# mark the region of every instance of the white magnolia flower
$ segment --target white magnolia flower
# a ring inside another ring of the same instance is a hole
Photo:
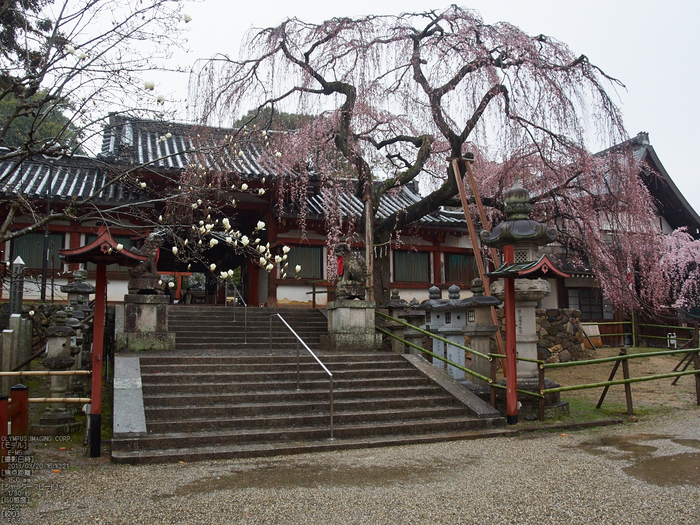
[[[175,245],[172,249],[172,251],[173,255],[177,255],[178,251],[178,249]]]
[[[164,104],[165,98],[163,94],[158,94],[156,98],[158,104]]]
[[[173,288],[175,287],[175,283],[173,282],[169,282],[168,285],[169,288]]]
[[[295,270],[296,273],[299,273],[301,271],[301,267],[300,265],[296,265]]]
[[[267,135],[267,131],[266,130],[262,130],[261,135],[262,133],[263,138],[264,137]]]
[[[241,243],[244,247],[248,245],[249,244],[249,240],[247,236],[244,235],[241,239]]]
[[[260,238],[256,238],[254,242],[255,245],[259,244],[261,240]]]
[[[265,268],[268,272],[271,271],[274,267],[275,266],[271,263],[269,263]]]
[[[261,253],[263,253],[267,250],[266,249],[265,247],[261,245],[261,246],[258,247],[258,251]]]
[[[140,185],[141,188],[144,188],[148,185],[144,182],[141,182]]]
[[[246,191],[248,189],[248,185],[245,183],[244,182],[241,186],[241,190],[244,191]]]
[[[124,247],[123,244],[119,243],[118,243],[116,247],[117,252],[118,251],[122,251]]]
[[[199,226],[204,226],[204,224],[205,224],[203,220],[200,220],[199,222]]]
[[[202,246],[202,241],[201,238],[198,242],[198,246]]]
[[[231,269],[229,269],[227,273],[228,276],[231,277],[234,275],[234,271]]]
[[[288,256],[286,253],[285,255],[283,255],[282,259],[285,260],[287,260]]]
[[[277,151],[275,153],[275,157],[277,158],[281,158],[282,155],[281,152]]]
[[[264,188],[260,188],[258,191],[259,196],[260,195],[264,195],[265,194],[265,190]]]
[[[210,263],[210,270],[213,272],[216,268],[216,264],[212,263],[211,265]]]
[[[169,132],[164,136],[168,139],[170,139],[172,136],[173,135]]]
[[[266,178],[264,177],[261,179],[261,183],[265,183]]]
[[[276,263],[280,263],[282,261],[282,257],[278,255],[276,255],[274,259]]]
[[[231,244],[233,240],[232,237],[228,236],[225,238],[225,242],[228,244]]]
[[[145,82],[144,87],[147,90],[154,90],[155,85],[153,81],[150,80]]]
[[[232,199],[232,206],[236,207],[234,206],[236,206],[236,200],[234,199]]]
[[[225,271],[221,271],[220,274],[221,279],[226,279],[228,277],[228,273]]]
[[[185,239],[184,243],[185,247],[188,243],[188,239]]]
[[[260,257],[259,262],[260,265],[263,266],[266,264],[266,259],[264,257]]]
[[[197,203],[193,203],[192,206],[193,209],[196,209],[198,207]]]
[[[161,281],[160,279],[158,282],[158,285],[162,285],[163,283],[162,279]]]
[[[198,205],[201,205],[202,204],[202,200],[200,199],[198,199],[197,202]]]
[[[35,311],[34,310],[30,310],[28,314],[30,317],[35,315]]]
[[[66,51],[70,54],[72,55],[75,54],[75,50],[74,46],[70,45],[66,45]]]
[[[286,254],[290,251],[290,247],[288,246],[283,246],[283,248],[282,249],[284,254]]]
[[[185,23],[190,23],[188,22],[192,21],[192,17],[188,14],[183,14],[183,21],[184,19]]]
[[[228,218],[223,218],[222,220],[222,224],[225,226],[230,226],[230,222]]]
[[[211,239],[209,243],[210,247],[213,247],[217,245],[218,244],[218,240],[216,239]]]
[[[241,157],[243,157],[243,152],[242,150],[238,152],[238,156]]]
[[[163,218],[162,215],[159,215],[158,222],[162,223],[163,222]]]
[[[262,221],[258,221],[255,229],[258,230],[264,230],[265,228],[265,223]]]
[[[191,269],[191,264],[188,264],[187,269],[189,272]]]

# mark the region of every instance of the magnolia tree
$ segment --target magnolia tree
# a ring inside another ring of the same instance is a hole
[[[183,45],[183,30],[191,19],[178,0],[8,0],[0,8],[0,65],[0,160],[4,168],[0,182],[0,199],[5,211],[0,228],[0,244],[32,232],[43,232],[48,223],[60,220],[84,223],[94,221],[132,230],[159,231],[167,238],[176,258],[189,265],[195,263],[221,277],[230,269],[213,267],[208,258],[218,242],[230,243],[235,252],[245,253],[269,271],[278,263],[281,273],[286,273],[286,252],[269,248],[260,223],[241,231],[235,220],[235,201],[230,194],[265,193],[263,187],[250,188],[236,176],[213,176],[201,166],[209,166],[213,159],[253,146],[264,153],[270,148],[264,138],[251,145],[252,134],[239,129],[224,137],[179,137],[192,145],[185,153],[192,163],[181,173],[164,173],[155,166],[164,161],[165,154],[150,164],[114,162],[96,157],[104,128],[120,113],[135,118],[163,119],[167,116],[165,95],[152,79],[155,71],[168,70],[165,65],[174,48]],[[45,200],[34,200],[6,183],[30,162],[58,171],[80,153],[93,157],[91,166],[110,174],[88,194],[66,202],[54,196],[49,208]],[[133,200],[109,206],[100,196],[115,185],[128,189]],[[158,142],[170,140],[170,133],[164,132]]]
[[[8,0],[0,8],[2,27],[0,42],[0,161],[13,167],[4,171],[0,184],[4,188],[2,200],[8,211],[0,230],[0,242],[40,229],[48,222],[67,218],[60,212],[46,212],[45,203],[38,205],[6,189],[3,183],[21,168],[23,160],[42,158],[47,160],[77,153],[94,154],[109,112],[160,116],[164,100],[149,77],[154,69],[165,69],[163,65],[175,46],[181,45],[181,33],[189,17],[181,12],[181,3],[164,0],[87,0]],[[18,230],[11,225],[18,214],[33,218],[28,228]],[[74,203],[72,214],[79,213],[80,203]]]

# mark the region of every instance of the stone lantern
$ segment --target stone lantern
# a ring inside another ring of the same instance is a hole
[[[441,306],[448,304],[448,300],[441,299],[441,294],[440,290],[437,286],[433,286],[428,289],[429,299],[421,302],[417,308],[425,312],[425,329],[436,334],[444,325],[444,313],[440,311]],[[440,356],[445,357],[444,343],[433,338],[432,341],[432,353]],[[445,363],[439,359],[433,357],[432,361],[433,365],[443,371],[445,370]]]
[[[466,323],[466,306],[471,302],[471,298],[461,299],[459,286],[453,285],[448,288],[448,300],[439,299],[440,295],[439,289],[434,286],[429,289],[429,298],[418,307],[426,312],[426,325],[430,331],[460,345],[464,345],[464,334],[462,330]],[[465,355],[462,349],[439,340],[433,339],[433,353],[438,355],[463,367],[465,366]],[[437,358],[433,358],[433,365],[446,372],[457,381],[466,382],[465,371],[445,363]]]
[[[55,318],[56,325],[51,327],[46,331],[47,346],[46,356],[42,361],[43,366],[51,371],[64,371],[69,369],[73,364],[75,360],[71,353],[71,340],[75,333],[73,329],[65,324],[67,316],[66,311],[57,311]],[[65,404],[61,402],[51,403],[51,408],[42,416],[39,422],[39,426],[35,431],[48,435],[69,434],[77,430],[77,428],[73,414],[67,410]],[[69,380],[68,376],[55,376],[51,376],[50,385],[51,397],[55,399],[65,398]]]
[[[510,425],[518,422],[517,389],[528,387],[532,390],[538,390],[537,367],[535,363],[521,362],[516,364],[516,344],[518,356],[537,360],[537,340],[535,314],[536,303],[550,293],[549,282],[540,278],[546,275],[566,277],[545,255],[537,258],[538,247],[548,244],[556,240],[558,231],[531,219],[529,215],[532,208],[529,192],[517,183],[505,193],[505,211],[507,220],[493,228],[492,232],[482,231],[480,235],[482,242],[489,247],[502,248],[504,264],[488,276],[503,278],[491,286],[492,294],[504,301],[506,338],[506,352],[507,420]]]
[[[491,319],[491,307],[500,302],[496,297],[483,295],[484,289],[482,279],[476,278],[471,281],[471,290],[473,294],[466,310],[466,324],[462,329],[464,334],[470,338],[469,347],[482,354],[490,354],[490,340],[499,328],[493,325]],[[491,363],[486,359],[472,354],[470,370],[489,378]],[[473,376],[472,381],[476,387],[482,387],[489,384],[485,381]]]

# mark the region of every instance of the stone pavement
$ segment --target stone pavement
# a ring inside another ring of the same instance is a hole
[[[161,523],[244,524],[472,524],[696,524],[700,515],[700,409],[694,407],[632,424],[588,430],[526,433],[516,437],[254,459],[139,466],[104,464],[55,473],[41,471],[31,482],[41,488],[32,493],[30,504],[21,508],[21,523],[157,524]]]

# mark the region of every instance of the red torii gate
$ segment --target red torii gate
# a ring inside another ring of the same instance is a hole
[[[108,228],[104,225],[99,228],[97,238],[90,243],[79,248],[60,250],[61,255],[67,263],[84,263],[91,262],[97,264],[93,335],[91,409],[89,418],[90,432],[90,458],[100,457],[101,431],[102,374],[105,318],[107,294],[106,265],[111,264],[118,264],[124,266],[133,266],[142,261],[147,261],[148,257],[122,247],[111,235]]]

